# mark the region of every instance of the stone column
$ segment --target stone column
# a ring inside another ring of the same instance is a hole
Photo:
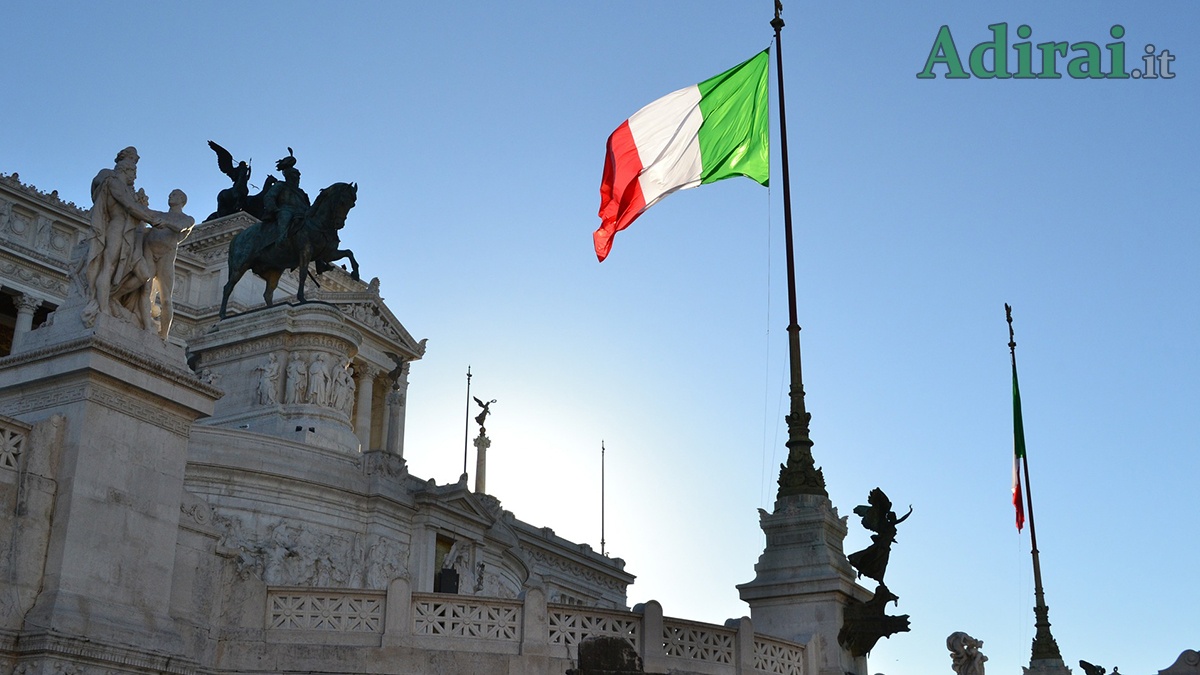
[[[385,441],[385,448],[388,453],[403,457],[403,427],[404,419],[403,415],[404,397],[400,391],[394,389],[389,392],[386,400]]]
[[[34,314],[42,303],[41,299],[29,294],[21,294],[15,297],[15,303],[17,307],[17,314],[12,341],[12,352],[16,353],[19,349],[25,336],[32,330],[32,322]]]
[[[373,402],[373,396],[374,380],[380,372],[378,368],[366,363],[359,362],[354,365],[355,373],[358,378],[356,396],[355,432],[360,442],[360,451],[364,452],[371,449],[371,417]]]
[[[387,398],[384,441],[387,452],[394,454],[402,458],[404,449],[405,413],[405,408],[407,393],[409,367],[411,362],[405,362]]]
[[[476,473],[475,492],[481,494],[486,494],[486,452],[491,442],[487,437],[485,430],[481,427],[480,433],[473,443],[477,450],[477,460]]]

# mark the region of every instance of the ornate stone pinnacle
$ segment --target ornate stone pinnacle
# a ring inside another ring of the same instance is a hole
[[[1050,623],[1048,619],[1048,606],[1040,603],[1035,609],[1035,635],[1032,645],[1032,661],[1056,660],[1062,662],[1062,657],[1058,646],[1050,631]]]
[[[787,463],[781,466],[778,481],[779,488],[776,499],[797,495],[807,494],[828,497],[822,471],[816,467],[811,451],[813,443],[809,435],[809,426],[811,415],[803,410],[803,387],[791,390],[792,412],[785,417],[788,427],[788,440],[785,445],[789,450]]]

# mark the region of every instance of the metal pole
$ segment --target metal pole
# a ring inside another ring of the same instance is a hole
[[[1048,607],[1045,602],[1040,566],[1039,552],[1037,544],[1035,523],[1028,464],[1028,452],[1026,447],[1022,457],[1022,468],[1024,475],[1025,503],[1027,507],[1031,541],[1031,553],[1035,586],[1035,635],[1032,646],[1031,661],[1056,660],[1061,662],[1062,658],[1057,644],[1051,633],[1048,615]],[[1011,307],[1006,304],[1006,316],[1009,326],[1010,340],[1009,345],[1014,377],[1016,372],[1015,341],[1012,324]]]
[[[788,427],[788,440],[786,444],[789,450],[787,465],[781,469],[778,497],[806,494],[828,496],[821,470],[816,468],[811,452],[812,444],[809,434],[809,415],[805,408],[797,307],[788,149],[787,142],[781,31],[785,24],[781,17],[782,2],[776,1],[775,14],[771,24],[775,32],[775,40],[781,159],[782,167],[786,261],[788,284],[789,320],[788,328],[790,375],[790,413],[785,417]]]
[[[464,480],[467,475],[468,448],[470,415],[470,405],[471,399],[470,390],[472,373],[469,364],[467,373],[466,404],[465,409],[464,432],[463,468],[462,477]]]
[[[602,442],[601,492],[601,556],[605,555],[605,466],[605,447],[603,439]]]

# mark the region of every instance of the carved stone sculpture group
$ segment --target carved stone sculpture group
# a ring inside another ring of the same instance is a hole
[[[174,190],[168,198],[168,211],[159,211],[149,208],[149,199],[144,190],[133,191],[139,158],[136,148],[130,146],[118,152],[113,169],[102,169],[91,183],[93,205],[90,215],[91,228],[82,257],[78,259],[72,272],[73,288],[86,300],[82,315],[85,325],[92,326],[98,314],[105,314],[131,322],[143,329],[155,331],[166,340],[173,317],[174,267],[178,245],[189,235],[195,220],[181,211],[188,199],[181,190]]]
[[[344,358],[340,364],[332,363],[323,352],[307,355],[302,352],[291,352],[284,372],[285,376],[283,402],[288,405],[309,404],[327,407],[341,411],[348,417],[352,415],[356,386],[351,373],[349,360]],[[258,405],[274,405],[278,403],[277,393],[279,385],[280,364],[275,354],[271,354],[266,362],[254,369],[259,375],[256,391]]]

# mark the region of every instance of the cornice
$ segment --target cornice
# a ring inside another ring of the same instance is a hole
[[[0,183],[24,195],[51,207],[86,221],[89,217],[90,209],[84,209],[72,202],[66,201],[60,198],[57,189],[46,193],[32,185],[21,182],[18,173],[14,172],[10,175],[0,174]]]

